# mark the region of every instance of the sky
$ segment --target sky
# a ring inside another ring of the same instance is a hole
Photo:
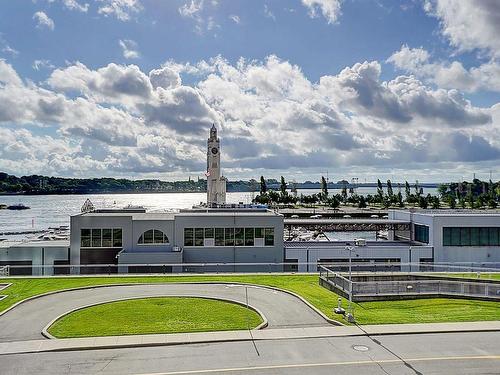
[[[191,0],[0,0],[0,171],[16,175],[38,174],[68,177],[117,177],[171,180],[203,177],[206,165],[206,139],[213,122],[220,131],[223,173],[231,180],[265,177],[299,181],[316,180],[328,174],[330,181],[358,178],[360,182],[377,180],[443,182],[477,178],[500,180],[500,0]]]

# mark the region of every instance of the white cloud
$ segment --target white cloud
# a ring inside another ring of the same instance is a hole
[[[138,13],[142,11],[143,7],[140,0],[99,0],[102,4],[98,9],[98,13],[107,16],[112,16],[116,17],[119,21],[129,21],[134,13]]]
[[[195,23],[195,32],[200,35],[203,35],[205,31],[210,31],[221,27],[215,20],[213,16],[202,16],[205,8],[205,4],[204,0],[192,0],[185,2],[181,7],[177,8],[180,15],[185,18],[192,19]],[[210,4],[214,7],[218,6],[218,2],[211,2]]]
[[[442,88],[450,88],[457,89],[468,92],[483,91],[495,91],[500,92],[500,63],[494,59],[475,67],[467,69],[459,61],[447,62],[431,62],[429,53],[422,48],[414,48],[410,49],[407,45],[403,45],[400,50],[390,56],[387,62],[394,64],[397,68],[409,73],[413,74],[427,82],[431,82]]]
[[[203,8],[204,1],[202,0],[192,0],[189,2],[187,2],[181,6],[178,10],[181,15],[181,16],[195,19],[199,17],[199,15]]]
[[[468,168],[498,164],[500,157],[500,142],[496,136],[500,129],[500,110],[497,105],[490,108],[476,108],[456,90],[432,89],[414,77],[400,76],[388,82],[380,81],[381,65],[375,61],[356,64],[335,75],[325,75],[316,83],[306,78],[299,67],[270,55],[265,61],[239,61],[233,65],[219,56],[193,65],[170,62],[147,73],[134,65],[111,64],[95,70],[78,63],[54,70],[47,81],[40,85],[22,80],[9,63],[0,60],[0,169],[15,173],[29,169],[29,173],[52,173],[112,175],[142,176],[146,175],[169,176],[204,171],[206,131],[214,121],[219,126],[223,144],[223,160],[226,173],[230,176],[264,174],[285,173],[308,173],[329,168],[346,171],[413,170]],[[193,86],[182,84],[179,72],[192,76],[186,80],[198,82]],[[39,131],[32,131],[33,125],[39,126]]]
[[[273,19],[275,22],[276,20],[276,18],[274,14],[269,8],[266,3],[265,5],[264,3],[264,13],[265,17]]]
[[[302,0],[302,4],[308,8],[310,17],[313,18],[318,17],[320,12],[330,25],[336,22],[341,14],[341,0]]]
[[[129,39],[125,39],[123,40],[119,40],[119,44],[122,49],[123,54],[124,58],[129,59],[136,59],[140,57],[140,53],[137,50],[137,43],[134,41]]]
[[[0,52],[4,52],[3,53],[16,57],[19,53],[20,52],[16,50],[10,46],[3,36],[2,32],[1,34],[0,32]]]
[[[45,59],[40,59],[42,60],[35,60],[32,65],[32,68],[37,71],[41,70],[42,69],[52,69],[56,67],[52,64],[51,64],[49,60]]]
[[[237,15],[230,15],[229,18],[234,22],[237,24],[240,24],[241,21],[239,16]]]
[[[47,16],[47,14],[42,11],[36,11],[38,12],[34,13],[33,18],[37,23],[36,27],[41,28],[47,28],[51,30],[54,30],[55,26],[54,22],[51,18]]]
[[[477,49],[482,50],[493,56],[500,57],[500,12],[500,2],[496,0],[484,0],[480,1],[468,0],[426,0],[424,4],[424,10],[428,13],[438,18],[441,23],[441,31],[445,37],[449,39],[450,43],[461,52],[468,51],[472,51]]]
[[[85,13],[87,12],[89,8],[89,4],[88,3],[82,4],[80,3],[76,0],[63,0],[63,3],[66,8],[70,10],[74,10]]]

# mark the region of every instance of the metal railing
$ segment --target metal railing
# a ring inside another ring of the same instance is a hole
[[[351,280],[327,267],[320,265],[320,280],[335,291],[348,295],[352,289],[352,301],[358,301],[380,299],[388,299],[396,297],[411,298],[418,296],[432,297],[443,296],[477,298],[491,299],[500,301],[500,281],[486,279],[466,280],[455,276],[465,276],[439,272],[433,273],[428,272],[410,273],[361,273],[355,274]],[[469,277],[480,277],[481,273],[476,272],[469,275]]]

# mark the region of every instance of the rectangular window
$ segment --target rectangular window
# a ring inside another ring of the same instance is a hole
[[[489,228],[489,245],[492,246],[498,246],[499,244],[499,228]]]
[[[212,239],[214,238],[214,228],[205,228],[205,236],[206,240],[207,238]]]
[[[244,246],[244,228],[235,228],[235,246]]]
[[[234,228],[225,228],[225,246],[234,246]]]
[[[102,247],[112,247],[112,229],[102,229]]]
[[[204,246],[204,228],[195,228],[195,246]]]
[[[471,229],[470,227],[471,237],[471,246],[479,246],[480,243],[479,238],[479,228],[477,227],[472,227]]]
[[[451,246],[451,228],[446,227],[444,228],[443,229],[443,246]]]
[[[470,228],[460,228],[461,246],[470,246],[471,241],[470,240]]]
[[[265,228],[265,246],[274,246],[274,228]]]
[[[91,230],[89,229],[81,229],[81,247],[90,247],[91,245]]]
[[[224,228],[215,228],[215,246],[223,246],[225,245],[224,236]]]
[[[488,246],[489,240],[489,228],[480,228],[480,246]]]
[[[460,228],[451,228],[451,246],[460,246]]]
[[[92,247],[101,247],[102,245],[101,239],[102,241],[101,234],[101,229],[93,229],[91,230],[92,238]]]
[[[122,229],[113,229],[113,247],[122,247]]]
[[[429,228],[428,226],[415,224],[414,226],[415,230],[415,241],[417,241],[423,243],[428,243],[429,241]]]
[[[255,238],[264,238],[264,228],[255,228]]]
[[[184,246],[194,246],[194,229],[192,228],[184,228]]]
[[[245,228],[245,246],[254,246],[254,228]]]

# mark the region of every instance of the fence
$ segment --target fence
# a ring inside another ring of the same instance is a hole
[[[263,273],[296,273],[301,265],[308,265],[309,274],[328,273],[332,278],[335,273],[339,274],[348,270],[348,263],[342,262],[323,263],[319,266],[316,262],[304,263],[278,262],[276,263],[190,263],[168,264],[89,264],[85,265],[55,264],[45,265],[19,264],[0,266],[0,276],[47,276],[88,274],[94,275],[133,274],[170,274],[175,273],[200,274]],[[478,265],[472,264],[397,263],[393,262],[383,263],[356,263],[352,262],[352,272],[357,274],[382,275],[415,274],[421,275],[428,273],[466,273],[468,277],[473,277],[487,273],[500,273],[500,264],[496,263]],[[402,269],[410,270],[411,272],[403,272]]]
[[[424,273],[374,274],[354,274],[351,280],[321,265],[320,274],[320,283],[326,287],[348,297],[352,283],[352,301],[364,301],[388,299],[397,299],[426,297],[438,297],[443,296],[500,300],[500,281],[484,279],[472,280],[437,274]]]

